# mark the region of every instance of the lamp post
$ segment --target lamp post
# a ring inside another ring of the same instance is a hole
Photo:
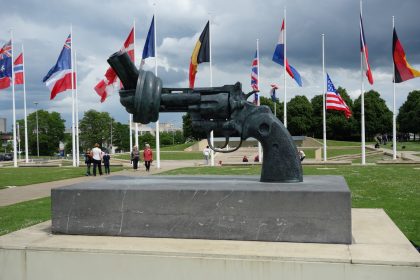
[[[37,155],[39,158],[39,134],[38,119],[38,110],[37,108],[38,102],[32,102],[35,104],[36,108],[36,127],[37,143]]]

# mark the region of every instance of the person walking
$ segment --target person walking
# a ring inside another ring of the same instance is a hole
[[[205,146],[207,147],[203,150],[204,161],[205,159],[205,165],[208,165],[209,164],[210,152],[211,152],[209,146]]]
[[[86,171],[86,176],[90,176],[91,175],[90,168],[91,170],[91,165],[93,161],[92,157],[92,153],[90,149],[87,149],[84,155],[86,167],[87,168]]]
[[[139,151],[137,146],[133,146],[132,152],[131,155],[131,160],[133,165],[133,169],[136,171],[138,169],[139,155]]]
[[[99,145],[97,142],[94,146],[93,150],[92,148],[93,167],[93,176],[96,176],[96,168],[98,168],[100,176],[102,176],[102,168],[101,164],[102,158],[102,151],[99,147]]]
[[[145,144],[145,147],[143,152],[143,156],[145,164],[146,170],[148,172],[150,172],[150,167],[151,163],[153,160],[153,154],[149,144]]]
[[[107,150],[105,150],[103,157],[103,162],[105,170],[105,174],[110,174],[110,158],[111,158]]]

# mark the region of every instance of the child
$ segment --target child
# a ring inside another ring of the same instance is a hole
[[[103,156],[103,161],[105,169],[105,174],[110,174],[110,154],[109,156],[108,151],[105,151],[104,155]]]

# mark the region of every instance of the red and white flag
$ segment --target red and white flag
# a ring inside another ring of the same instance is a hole
[[[14,64],[14,69],[15,83],[16,85],[23,84],[24,82],[24,77],[23,58],[23,53],[22,53],[15,59]]]
[[[340,95],[336,90],[328,74],[327,75],[327,82],[326,103],[326,109],[344,111],[346,117],[348,120],[352,114],[350,109]]]
[[[100,102],[104,102],[109,94],[113,92],[114,88],[114,84],[117,80],[117,76],[113,69],[109,67],[106,72],[104,76],[105,76],[94,88],[97,93],[101,98]],[[135,60],[134,53],[134,27],[133,27],[124,43],[123,48],[120,50],[126,52],[134,63]]]
[[[370,66],[368,60],[368,49],[365,38],[364,33],[362,18],[361,14],[360,16],[360,44],[361,50],[363,57],[363,61],[364,69],[366,69],[366,75],[370,84],[373,85],[373,78]]]

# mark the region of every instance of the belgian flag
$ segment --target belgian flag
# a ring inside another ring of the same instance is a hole
[[[392,49],[393,53],[393,57],[395,72],[394,83],[400,83],[405,81],[416,77],[420,77],[420,71],[417,70],[411,67],[407,61],[405,53],[403,47],[398,38],[396,32],[395,27],[393,30],[393,47]]]
[[[189,84],[190,88],[194,88],[195,78],[195,76],[197,72],[198,64],[202,63],[203,62],[210,62],[210,50],[209,25],[209,21],[208,21],[196,44],[191,57],[190,67],[189,74]]]

